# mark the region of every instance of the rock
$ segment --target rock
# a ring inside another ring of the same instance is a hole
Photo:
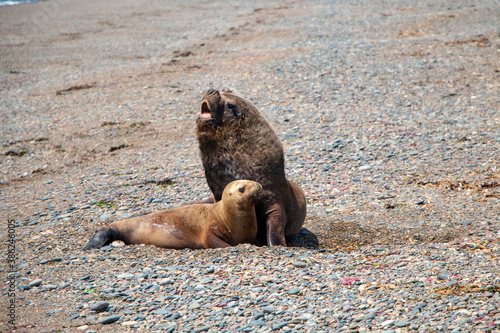
[[[265,314],[270,314],[274,313],[275,309],[275,307],[271,306],[266,307],[262,308],[262,312]]]
[[[134,274],[128,273],[123,273],[116,276],[117,279],[124,279],[129,280],[133,278],[134,276]]]
[[[158,309],[152,312],[153,314],[164,315],[171,313],[172,312],[165,309]]]
[[[158,284],[161,286],[170,284],[174,284],[174,281],[169,278],[163,278]]]
[[[448,273],[442,272],[437,275],[438,280],[447,280],[449,275]]]
[[[368,314],[362,319],[367,320],[371,320],[373,319],[378,315],[374,312]]]
[[[303,268],[307,266],[308,265],[304,262],[300,261],[294,261],[293,260],[292,265],[298,268]]]
[[[126,244],[122,241],[120,240],[116,240],[112,242],[111,245],[113,247],[118,248],[126,246],[124,245]]]
[[[42,284],[43,280],[41,279],[36,279],[34,280],[29,283],[29,287],[32,288],[30,287],[40,286]]]
[[[62,289],[70,287],[72,285],[69,283],[66,282],[62,283],[58,285],[58,289]]]
[[[105,310],[109,307],[109,302],[105,301],[96,301],[90,308],[90,310],[97,312],[101,312]]]
[[[120,318],[120,316],[118,315],[110,315],[112,316],[105,317],[99,320],[99,323],[102,324],[110,324],[115,322],[119,320]]]
[[[251,319],[248,324],[248,325],[253,326],[264,326],[266,323],[262,320],[255,319]]]
[[[188,307],[189,310],[192,310],[201,308],[201,304],[195,301],[193,301]]]
[[[272,330],[278,330],[282,328],[288,324],[288,322],[282,322],[278,323],[272,325]]]
[[[387,320],[381,323],[381,325],[382,327],[391,326],[396,322],[393,320]]]
[[[472,323],[472,319],[468,317],[464,317],[466,318],[459,318],[457,321],[458,324],[461,325],[468,323]]]

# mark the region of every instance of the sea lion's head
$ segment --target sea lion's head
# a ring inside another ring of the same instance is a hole
[[[232,124],[241,124],[250,108],[254,107],[251,103],[240,97],[229,93],[220,93],[218,90],[210,89],[203,96],[201,106],[201,112],[197,120],[198,131],[206,131],[215,130],[220,127]]]
[[[262,185],[258,182],[247,180],[237,180],[229,183],[224,190],[222,198],[223,201],[231,201],[235,202],[238,207],[242,209],[246,210],[253,206],[257,203],[260,198],[262,194]]]

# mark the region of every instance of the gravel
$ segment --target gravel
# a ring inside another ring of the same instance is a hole
[[[88,1],[57,4],[49,1],[0,8],[0,116],[0,143],[0,215],[15,226],[17,271],[10,275],[16,282],[16,324],[27,331],[146,332],[404,332],[500,332],[500,84],[499,50],[500,46],[500,5],[492,0],[472,5],[464,1],[371,3],[318,1],[252,2],[218,1],[188,6],[171,3],[162,5],[136,0],[127,3]],[[288,178],[299,183],[307,194],[308,214],[303,230],[285,249],[240,245],[230,249],[172,250],[117,242],[98,250],[83,252],[82,247],[97,228],[121,219],[177,206],[209,196],[193,130],[202,92],[211,87],[230,90],[255,102],[283,141]],[[8,284],[2,285],[2,301],[6,300]],[[7,236],[7,223],[1,223],[0,233]],[[9,274],[6,264],[0,270]]]

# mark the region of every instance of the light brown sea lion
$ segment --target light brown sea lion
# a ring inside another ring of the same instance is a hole
[[[167,248],[216,248],[234,246],[243,243],[254,243],[257,233],[257,223],[255,209],[255,205],[259,199],[262,191],[262,186],[257,182],[246,180],[238,180],[228,184],[224,190],[221,200],[214,204],[196,204],[179,207],[160,212],[145,215],[115,222],[103,229],[97,231],[85,246],[84,250],[101,247],[110,243],[115,240],[121,240],[128,244],[149,244]]]
[[[221,200],[225,186],[232,181],[239,179],[247,179],[259,182],[263,187],[263,193],[256,207],[258,230],[257,244],[270,246],[279,245],[286,246],[286,241],[294,238],[301,229],[306,215],[306,202],[304,193],[300,187],[295,183],[286,179],[285,175],[283,147],[278,137],[269,124],[253,103],[245,99],[230,93],[221,93],[213,89],[206,92],[203,97],[201,107],[201,113],[197,120],[197,133],[202,161],[205,171],[206,178],[213,195],[203,202],[209,203]]]

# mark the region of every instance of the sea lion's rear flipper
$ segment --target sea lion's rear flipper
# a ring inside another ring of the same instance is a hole
[[[107,228],[101,229],[97,231],[87,243],[84,247],[83,250],[88,250],[96,248],[100,248],[111,243],[115,240],[116,240],[120,239],[120,235],[119,232],[112,228]]]

